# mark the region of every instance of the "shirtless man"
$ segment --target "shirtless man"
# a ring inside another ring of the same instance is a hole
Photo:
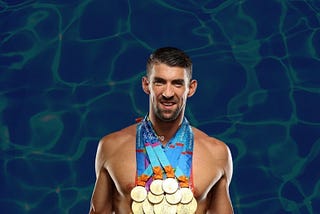
[[[197,87],[197,81],[192,78],[192,63],[189,57],[182,51],[175,48],[167,47],[156,50],[149,58],[147,64],[147,75],[142,78],[142,87],[145,93],[149,95],[149,110],[148,117],[156,134],[163,137],[162,145],[165,145],[175,134],[183,121],[187,98],[192,96],[195,92]],[[104,213],[108,214],[113,213],[127,214],[132,212],[131,208],[132,200],[130,196],[130,191],[134,188],[136,179],[136,141],[137,123],[121,130],[103,137],[99,143],[96,156],[95,168],[96,174],[96,181],[91,201],[90,213]],[[233,210],[229,194],[229,185],[231,181],[233,168],[231,155],[228,147],[221,141],[209,136],[196,128],[192,127],[194,142],[192,161],[193,193],[197,203],[197,208],[196,213],[206,213],[229,214],[233,213]]]

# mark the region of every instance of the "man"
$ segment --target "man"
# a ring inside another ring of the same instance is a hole
[[[176,48],[167,47],[156,50],[148,59],[146,76],[142,78],[142,87],[145,93],[149,95],[149,112],[143,121],[106,136],[101,139],[97,150],[95,167],[96,173],[96,181],[92,197],[90,213],[141,213],[146,212],[165,213],[176,213],[180,209],[185,209],[184,213],[209,213],[228,214],[233,213],[229,192],[229,186],[232,175],[232,159],[228,147],[222,142],[205,134],[196,128],[190,126],[184,116],[187,99],[195,93],[197,86],[197,81],[192,78],[192,63],[190,58],[182,51]],[[190,200],[183,202],[181,191],[191,189]],[[166,179],[171,181],[169,188],[171,192],[163,190]],[[157,181],[163,185],[156,188],[151,188]],[[176,154],[174,149],[180,149],[181,154]],[[161,196],[157,202],[151,200]],[[181,161],[181,156],[186,157],[185,161]],[[186,133],[181,134],[183,126]],[[150,199],[149,194],[155,196]],[[152,170],[147,171],[150,165]],[[171,167],[171,171],[165,165]],[[181,136],[178,140],[176,135]],[[168,202],[170,196],[172,201]],[[189,166],[185,166],[188,161]]]

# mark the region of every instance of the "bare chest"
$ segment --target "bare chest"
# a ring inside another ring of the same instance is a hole
[[[111,177],[115,185],[116,191],[120,194],[118,195],[129,197],[131,189],[135,186],[136,180],[136,157],[135,148],[131,149],[122,149],[112,160],[108,166],[108,170]],[[213,164],[209,164],[209,158],[200,153],[195,152],[193,156],[193,161],[192,178],[194,190],[195,197],[199,200],[206,198],[206,196],[210,190],[219,179],[221,175],[219,168]]]

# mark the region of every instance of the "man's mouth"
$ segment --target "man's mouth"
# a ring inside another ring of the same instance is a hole
[[[175,102],[171,102],[164,101],[160,102],[164,107],[165,108],[170,108],[176,104]]]
[[[162,102],[163,105],[167,106],[171,106],[175,104],[176,103],[170,102]]]

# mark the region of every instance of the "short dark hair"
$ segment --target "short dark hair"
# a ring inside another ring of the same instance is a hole
[[[146,72],[146,73],[149,78],[152,69],[155,64],[162,63],[172,67],[176,66],[179,67],[185,68],[187,72],[187,74],[190,80],[192,79],[192,61],[190,57],[183,51],[177,48],[173,47],[163,47],[156,50],[152,53],[147,61]]]

